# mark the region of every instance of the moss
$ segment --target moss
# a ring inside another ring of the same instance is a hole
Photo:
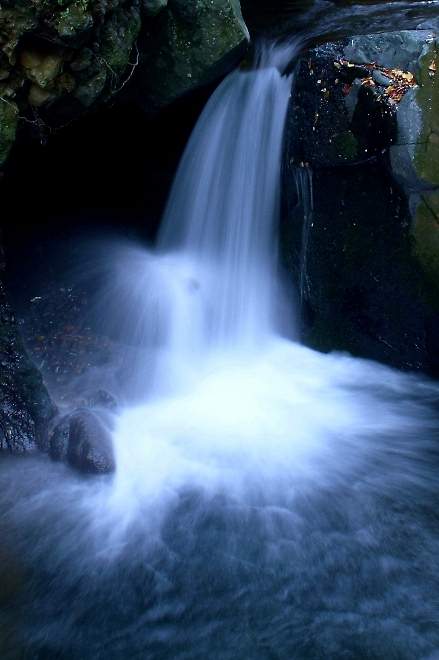
[[[4,164],[14,143],[15,139],[18,122],[18,111],[15,105],[7,101],[0,100],[0,168]]]
[[[54,28],[60,37],[68,38],[74,36],[91,28],[93,24],[93,18],[88,8],[88,0],[77,0],[71,4],[70,4],[63,9],[52,24]]]
[[[101,55],[106,65],[116,77],[121,75],[126,68],[130,60],[130,55],[141,28],[141,22],[140,15],[137,9],[133,8],[129,11],[125,10],[119,10],[113,13],[109,20],[105,24],[102,34],[102,38]]]
[[[166,105],[191,89],[208,83],[229,69],[227,62],[235,59],[239,46],[245,44],[246,32],[240,18],[236,14],[230,0],[198,0],[192,4],[179,0],[173,2],[166,21],[162,23],[157,34],[148,34],[144,46],[147,71],[145,83],[146,91],[145,96],[149,97],[156,108]]]
[[[420,59],[418,78],[419,87],[416,94],[416,101],[422,113],[422,128],[414,160],[415,169],[420,179],[427,182],[431,185],[439,185],[439,69],[438,44],[437,40],[431,44],[427,51]],[[431,70],[437,66],[438,71]]]
[[[336,135],[333,139],[333,145],[335,152],[335,156],[347,160],[352,160],[356,158],[359,152],[359,144],[357,139],[351,131],[348,130],[343,132]]]
[[[413,236],[415,240],[414,249],[415,254],[419,261],[427,278],[429,286],[428,294],[429,300],[436,308],[439,308],[439,192],[437,192],[423,194],[416,210],[413,228]]]
[[[9,60],[11,64],[15,64],[15,50],[19,41],[23,35],[36,28],[38,15],[35,7],[27,3],[21,5],[17,2],[17,6],[12,9],[0,9],[0,35],[1,49]]]
[[[89,77],[78,86],[74,94],[83,106],[89,107],[97,101],[105,88],[107,80],[107,72],[104,65],[102,65]]]
[[[165,105],[191,89],[201,86],[228,72],[237,59],[235,49],[245,39],[246,33],[238,13],[239,0],[175,0],[166,8],[167,0],[6,0],[0,7],[0,79],[3,90],[0,95],[18,106],[20,116],[32,116],[35,107],[41,108],[41,119],[48,126],[64,124],[79,116],[90,107],[106,103],[132,79],[137,81],[137,88],[132,84],[133,97],[148,108]],[[0,142],[0,163],[5,161],[16,125],[9,116],[5,121],[3,108]],[[138,57],[133,52],[144,21],[144,38],[139,39]]]

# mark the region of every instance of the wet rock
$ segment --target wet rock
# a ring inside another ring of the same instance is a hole
[[[392,78],[388,76],[387,76],[379,70],[374,70],[372,74],[373,81],[378,85],[380,85],[384,87],[387,87],[392,84]]]
[[[151,16],[155,16],[161,12],[168,4],[168,0],[143,0],[143,7],[146,14]]]
[[[312,346],[326,350],[337,348],[406,368],[438,372],[439,300],[439,234],[437,188],[439,184],[439,150],[436,144],[438,107],[436,72],[437,35],[429,29],[362,36],[323,45],[309,52],[300,63],[296,91],[289,111],[284,191],[285,195],[284,254],[286,262],[301,291],[303,313],[306,318],[304,337]],[[304,193],[297,190],[301,167],[305,168],[312,183]],[[312,209],[303,222],[305,206]]]
[[[61,420],[54,429],[50,441],[50,455],[55,460],[65,461],[76,469],[84,473],[101,474],[112,473],[115,469],[115,464],[111,436],[98,415],[89,410],[79,409]]]
[[[231,69],[242,55],[247,42],[248,34],[240,12],[239,2],[228,0],[198,0],[192,3],[170,0],[166,14],[158,24],[146,29],[140,41],[141,58],[137,80],[139,95],[144,107],[149,111],[158,109],[170,103],[191,90],[211,82]]]
[[[70,433],[70,417],[66,416],[60,421],[56,425],[50,436],[49,452],[52,459],[58,461],[66,461],[67,457]]]
[[[414,251],[426,275],[429,285],[429,296],[432,306],[436,306],[438,299],[439,275],[439,190],[433,191],[425,191],[415,202],[415,219],[412,232],[414,240]]]
[[[48,445],[48,426],[56,411],[43,383],[41,375],[30,360],[25,350],[16,322],[14,315],[8,303],[2,283],[0,281],[0,450],[6,450],[15,454],[21,454],[31,452],[37,449],[46,450]]]

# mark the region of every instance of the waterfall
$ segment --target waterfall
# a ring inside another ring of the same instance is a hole
[[[193,271],[187,283],[187,296],[198,296],[204,311],[200,316],[203,325],[196,342],[245,341],[266,335],[273,327],[273,302],[276,298],[275,287],[277,226],[278,222],[281,154],[284,122],[291,88],[291,78],[282,75],[274,65],[255,71],[236,71],[223,82],[210,100],[195,129],[183,159],[172,191],[159,242],[160,250],[175,249]]]
[[[154,254],[128,255],[121,269],[126,282],[116,299],[120,302],[134,288],[136,293],[129,316],[131,320],[143,315],[140,325],[143,341],[152,356],[147,365],[138,359],[139,387],[145,398],[139,406],[125,408],[116,424],[115,441],[117,470],[112,498],[121,519],[137,518],[138,509],[146,506],[149,523],[178,502],[181,492],[190,487],[205,493],[225,493],[246,499],[256,490],[259,497],[288,500],[298,487],[309,488],[325,482],[340,469],[339,451],[346,465],[368,463],[378,437],[396,430],[399,440],[413,428],[413,418],[379,398],[384,377],[390,400],[405,377],[347,356],[324,356],[283,337],[277,323],[277,309],[282,309],[277,260],[281,161],[284,126],[294,75],[283,75],[301,44],[297,41],[287,47],[267,49],[259,53],[256,69],[236,71],[223,81],[206,106],[193,133],[177,173]],[[306,247],[312,215],[310,173],[304,169],[297,174],[296,183],[306,219],[303,241],[301,294],[306,294]],[[363,389],[351,394],[360,382]]]
[[[169,346],[175,352],[190,351],[198,353],[217,344],[248,343],[260,341],[275,328],[275,303],[279,296],[276,278],[281,154],[285,119],[293,78],[282,73],[278,51],[272,50],[258,56],[259,68],[251,70],[237,70],[225,79],[210,99],[195,128],[180,165],[170,197],[159,238],[155,264],[161,274],[169,312],[165,321]]]
[[[114,419],[115,475],[86,479],[73,474],[66,466],[41,457],[6,461],[0,473],[0,530],[12,557],[24,562],[11,578],[22,588],[12,609],[11,641],[26,657],[83,660],[137,658],[176,660],[256,658],[370,658],[433,659],[439,644],[438,576],[437,408],[438,386],[422,378],[342,354],[320,354],[285,336],[277,318],[281,288],[277,281],[277,234],[283,125],[294,78],[283,74],[298,45],[288,48],[263,51],[254,70],[234,72],[216,89],[196,127],[178,171],[155,251],[134,244],[103,246],[105,296],[99,288],[101,324],[118,326],[124,374],[133,371],[136,395],[127,395]],[[312,225],[312,179],[307,168],[297,169],[297,196],[304,219],[300,265],[302,299],[308,296],[306,252]]]

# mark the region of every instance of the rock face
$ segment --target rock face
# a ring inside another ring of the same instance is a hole
[[[48,429],[49,423],[56,411],[44,386],[41,376],[26,354],[12,311],[7,301],[2,283],[0,282],[0,446],[0,450],[6,450],[15,454],[27,453],[39,449],[46,450],[48,446]]]
[[[137,78],[144,104],[148,110],[161,108],[196,87],[208,84],[225,73],[232,67],[242,53],[248,34],[241,13],[239,2],[235,0],[195,0],[190,3],[183,0],[169,0],[167,12],[162,16],[162,20],[145,32],[141,40],[141,59],[140,74]]]
[[[287,265],[294,272],[306,318],[303,337],[313,346],[326,350],[337,348],[406,368],[438,372],[439,288],[439,224],[438,220],[439,116],[438,80],[436,70],[438,40],[434,30],[419,30],[356,37],[348,40],[323,45],[309,52],[299,63],[296,87],[288,118],[284,189],[285,193],[284,252]]]
[[[50,454],[53,459],[65,461],[78,470],[85,473],[102,474],[110,473],[115,470],[115,466],[111,435],[97,414],[87,409],[80,409],[63,418],[56,426],[51,436],[50,443]]]
[[[246,40],[246,28],[241,18],[239,0],[198,0],[188,3],[176,0],[89,0],[7,0],[0,5],[0,168],[13,145],[18,125],[33,130],[41,140],[52,127],[60,127],[97,105],[108,101],[124,89],[131,88],[131,94],[149,109],[163,106],[191,89],[210,81],[235,63],[239,48]]]

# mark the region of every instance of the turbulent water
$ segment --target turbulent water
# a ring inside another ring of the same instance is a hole
[[[398,29],[416,29],[420,27],[431,28],[432,20],[437,19],[439,4],[438,0],[243,0],[244,14],[252,30],[264,34],[287,35],[301,27],[317,39],[322,40],[347,37],[357,34],[368,34],[395,30],[396,24]]]
[[[438,387],[431,382],[344,355],[321,355],[294,342],[294,319],[287,314],[277,273],[276,248],[283,124],[294,79],[282,74],[295,50],[265,52],[256,70],[234,72],[215,92],[196,127],[177,175],[156,250],[152,253],[137,246],[122,246],[106,253],[110,271],[100,313],[107,328],[114,322],[134,353],[131,393],[136,396],[113,421],[117,471],[113,477],[85,480],[46,460],[4,460],[0,475],[0,490],[6,503],[0,521],[2,548],[9,569],[1,573],[10,594],[0,619],[0,645],[6,658],[82,660],[103,658],[259,660],[280,659],[428,659],[439,658],[439,588]]]

